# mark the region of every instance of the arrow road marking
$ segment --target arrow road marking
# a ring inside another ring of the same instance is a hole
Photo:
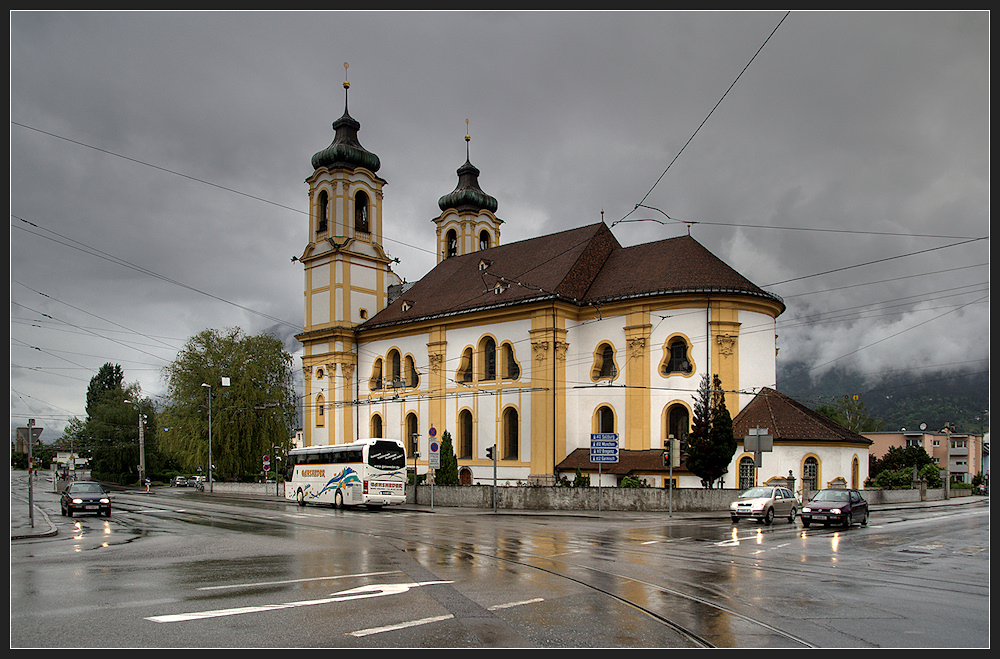
[[[298,601],[279,604],[241,607],[148,617],[147,620],[159,623],[169,623],[238,615],[248,613],[271,611],[375,597],[404,593],[415,587],[430,585],[452,583],[451,581],[419,582],[391,584],[371,584],[333,594],[331,597],[313,600]]]

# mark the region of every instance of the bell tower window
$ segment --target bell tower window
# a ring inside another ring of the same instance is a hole
[[[355,232],[367,233],[371,233],[369,217],[369,198],[363,191],[359,191],[355,196]]]
[[[329,198],[327,193],[325,190],[320,192],[318,201],[317,214],[317,232],[322,232],[326,231],[328,227],[329,209]]]
[[[446,258],[448,258],[456,256],[458,251],[458,243],[457,234],[454,229],[447,231],[446,240]]]

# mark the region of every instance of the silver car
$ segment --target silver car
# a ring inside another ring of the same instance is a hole
[[[799,507],[799,503],[790,489],[778,486],[764,486],[751,488],[742,493],[739,499],[733,502],[730,507],[731,520],[735,523],[744,518],[752,518],[770,525],[776,517],[787,517],[788,521],[793,523]]]

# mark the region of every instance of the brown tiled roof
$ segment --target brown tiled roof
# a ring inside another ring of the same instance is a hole
[[[748,435],[751,428],[766,428],[775,441],[790,440],[845,442],[872,445],[872,441],[848,429],[781,393],[769,388],[763,388],[741,411],[733,420],[733,431],[738,440]]]
[[[639,450],[629,450],[621,449],[619,453],[619,461],[615,463],[600,463],[600,469],[604,473],[624,476],[639,473],[650,473],[669,472],[669,467],[663,465],[663,450],[659,449]],[[579,468],[583,471],[598,471],[599,463],[591,462],[589,448],[578,448],[573,451],[555,467],[556,471],[574,471]],[[684,468],[674,467],[675,475]]]
[[[360,330],[542,300],[560,300],[581,305],[645,296],[686,292],[727,292],[781,300],[748,281],[688,235],[623,249],[604,222],[500,246],[444,260],[385,309],[360,326]]]

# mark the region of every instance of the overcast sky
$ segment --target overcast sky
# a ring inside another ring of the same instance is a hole
[[[750,280],[785,299],[788,309],[778,320],[779,364],[804,360],[816,374],[833,367],[866,373],[986,370],[989,350],[989,12],[774,12],[330,12],[324,13],[12,12],[10,18],[10,344],[11,428],[34,418],[51,442],[73,415],[84,419],[85,388],[104,362],[115,363],[152,398],[165,403],[161,370],[191,336],[204,329],[233,327],[279,334],[300,365],[296,339],[304,320],[301,255],[307,239],[307,185],[311,156],[334,138],[331,123],[344,112],[344,63],[349,62],[350,114],[361,123],[360,142],[382,160],[386,246],[404,280],[416,281],[434,266],[436,200],[453,190],[466,155],[466,132],[484,191],[498,199],[503,244],[604,220],[624,246],[690,233]]]

